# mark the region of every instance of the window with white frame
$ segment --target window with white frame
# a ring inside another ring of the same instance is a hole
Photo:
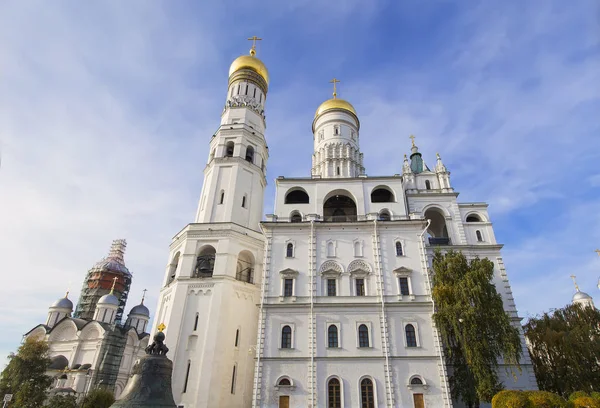
[[[286,258],[293,258],[295,253],[295,246],[293,241],[287,241],[286,246]]]
[[[402,241],[401,240],[397,240],[395,243],[395,250],[396,256],[404,256],[404,246]]]
[[[351,275],[352,287],[352,294],[355,296],[367,296],[369,287],[368,286],[368,278],[371,272],[371,268],[369,264],[362,260],[355,260],[350,263],[348,267],[348,271]]]
[[[412,348],[419,347],[418,334],[417,326],[415,322],[411,322],[404,325],[405,339],[405,343],[407,348]]]
[[[294,349],[294,336],[295,328],[293,324],[282,324],[281,326],[280,349]]]
[[[484,240],[482,234],[480,230],[476,230],[476,237],[478,242],[483,242]]]
[[[353,241],[354,257],[363,257],[363,241],[357,239]]]
[[[341,275],[343,270],[340,264],[332,260],[328,260],[323,263],[320,268],[320,274],[322,278],[321,295],[326,296],[338,296],[339,292],[339,284]]]
[[[370,326],[370,322],[357,322],[357,347],[362,348],[367,348],[372,347],[371,334]]]
[[[354,279],[355,285],[355,295],[358,296],[366,296],[366,292],[365,281],[364,277],[357,277]]]
[[[340,346],[340,336],[339,323],[327,323],[327,347],[330,348],[339,348]]]
[[[328,257],[336,257],[336,241],[330,240],[326,242],[327,256]]]
[[[402,300],[404,297],[408,297],[412,300],[414,300],[415,296],[413,292],[411,276],[412,274],[412,270],[403,266],[398,268],[393,271],[397,278],[398,292],[398,300]]]
[[[294,270],[288,268],[280,272],[281,282],[281,286],[280,290],[281,296],[280,300],[283,300],[285,298],[292,298],[294,301],[296,294],[296,279],[298,275],[298,271]]]

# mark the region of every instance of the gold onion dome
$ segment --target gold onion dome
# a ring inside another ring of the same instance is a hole
[[[230,77],[236,72],[242,69],[249,69],[254,71],[257,73],[266,81],[267,85],[269,84],[269,76],[268,71],[264,63],[259,59],[255,55],[255,50],[251,48],[250,55],[245,55],[241,56],[234,60],[230,67],[229,74]]]
[[[351,113],[355,116],[357,116],[356,110],[354,108],[350,103],[342,99],[339,99],[334,97],[334,98],[328,100],[322,103],[317,110],[315,114],[315,120],[319,116],[327,111],[335,109],[343,110],[347,111]]]

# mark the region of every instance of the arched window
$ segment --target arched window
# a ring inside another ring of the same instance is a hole
[[[290,192],[286,194],[284,202],[286,204],[300,204],[309,203],[309,197],[305,190],[298,189]]]
[[[371,202],[375,203],[388,202],[394,202],[394,196],[392,192],[386,188],[380,187],[382,188],[377,188],[372,191],[371,196]]]
[[[216,249],[208,244],[201,249],[197,258],[193,276],[194,278],[205,277],[210,277],[213,273],[216,254]]]
[[[335,257],[335,246],[333,242],[331,241],[327,243],[327,256],[330,257]]]
[[[287,378],[283,378],[278,382],[278,386],[291,386],[291,383],[289,379]]]
[[[281,343],[281,348],[284,349],[290,349],[292,346],[292,330],[290,326],[287,325],[282,328]]]
[[[293,212],[290,218],[290,222],[295,223],[303,222],[302,221],[302,216],[297,212]]]
[[[359,327],[358,331],[359,341],[359,347],[369,347],[369,334],[367,326],[365,324],[361,324]]]
[[[328,327],[328,347],[331,348],[337,348],[338,346],[338,330],[337,326],[333,324]]]
[[[396,241],[395,245],[396,255],[397,256],[403,256],[403,250],[402,243],[400,241]]]
[[[199,315],[200,314],[196,313],[194,324],[194,329],[192,330],[196,331],[198,326],[199,319]]]
[[[239,253],[237,261],[236,278],[238,280],[249,283],[253,283],[253,273],[254,257],[251,252],[244,250]]]
[[[429,180],[426,180],[425,182],[425,186],[427,190],[431,190],[431,185]]]
[[[406,337],[406,341],[407,347],[417,347],[416,333],[415,330],[414,326],[411,324],[407,324],[405,328]]]
[[[246,150],[245,160],[251,163],[253,163],[254,159],[254,150],[252,146],[248,146]]]
[[[471,214],[467,216],[466,221],[467,222],[481,222],[481,221],[480,217],[476,214]]]
[[[238,347],[239,343],[239,339],[240,331],[239,329],[236,330],[235,343],[235,347]]]
[[[286,257],[288,258],[292,258],[293,256],[294,248],[292,243],[288,243],[286,249]]]
[[[224,199],[225,195],[224,190],[221,190],[220,197],[220,199],[219,204],[223,204],[224,203]]]
[[[413,377],[410,382],[411,385],[423,385],[423,384],[422,380],[418,377]]]
[[[337,378],[333,378],[328,381],[327,407],[328,408],[341,408],[341,389],[340,382]]]
[[[247,198],[245,194],[242,199],[242,205],[240,205],[244,208],[246,208],[246,198]]]
[[[481,232],[478,230],[476,230],[476,235],[478,243],[479,242],[483,242],[483,238]]]
[[[169,279],[169,283],[173,281],[175,279],[179,261],[180,256],[180,252],[177,252],[172,261],[170,265]]]
[[[379,214],[379,217],[378,217],[380,221],[390,221],[391,219],[390,213],[386,210],[382,210]]]
[[[234,152],[234,142],[229,141],[226,145],[225,157],[232,157]]]
[[[361,381],[360,387],[361,389],[361,408],[375,408],[374,391],[373,383],[371,379],[366,378]]]

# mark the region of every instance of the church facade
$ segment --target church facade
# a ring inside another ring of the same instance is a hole
[[[522,371],[514,377],[501,367],[500,375],[507,388],[536,389],[536,383],[501,254],[485,203],[460,203],[450,181],[450,174],[439,155],[430,170],[412,138],[411,154],[402,161],[401,175],[367,177],[360,148],[360,120],[352,104],[337,97],[334,80],[334,95],[317,109],[312,125],[314,149],[310,176],[303,178],[277,178],[275,208],[262,223],[265,170],[268,154],[264,132],[266,127],[264,112],[269,80],[267,69],[255,55],[254,46],[249,56],[238,57],[231,66],[226,101],[218,131],[213,135],[196,219],[174,237],[154,324],[165,323],[174,362],[173,391],[176,403],[184,408],[217,407],[461,407],[452,401],[440,337],[431,317],[435,307],[431,295],[430,259],[435,248],[461,250],[471,257],[488,257],[495,265],[494,282],[515,325],[520,330],[524,351]]]
[[[125,265],[123,257],[126,244],[124,240],[115,240],[108,256],[99,262],[88,272],[76,312],[80,316],[73,316],[73,303],[68,297],[68,293],[50,306],[46,322],[35,327],[26,334],[24,338],[43,339],[49,343],[51,362],[47,374],[54,379],[50,394],[74,395],[81,400],[90,389],[101,388],[113,392],[117,398],[124,389],[134,365],[143,355],[149,339],[148,328],[150,313],[143,300],[140,304],[132,308],[125,322],[118,321],[127,300],[127,291],[123,290],[131,281],[131,275]]]

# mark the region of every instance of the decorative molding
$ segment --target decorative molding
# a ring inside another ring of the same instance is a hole
[[[347,269],[349,273],[353,275],[356,274],[369,274],[373,271],[372,270],[369,264],[366,262],[362,260],[354,260],[349,264]]]
[[[256,98],[246,95],[236,95],[229,98],[226,103],[224,110],[231,108],[241,108],[239,107],[247,108],[255,112],[259,115],[265,120],[264,108],[262,104]]]
[[[400,267],[393,270],[393,272],[398,276],[406,277],[410,276],[413,271],[410,269],[403,266]]]
[[[326,273],[339,275],[343,273],[343,269],[341,265],[337,262],[332,260],[326,260],[321,266],[319,270],[321,275],[326,274]]]
[[[282,270],[279,272],[282,277],[290,278],[294,278],[298,276],[299,272],[290,268],[285,268],[287,269]]]

